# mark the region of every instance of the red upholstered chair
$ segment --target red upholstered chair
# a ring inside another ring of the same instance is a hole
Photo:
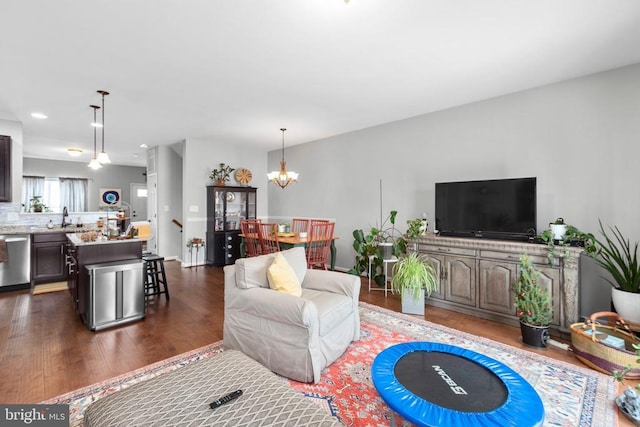
[[[279,243],[277,233],[278,225],[275,223],[259,223],[260,233],[260,239],[262,254],[274,253],[280,251]]]
[[[312,221],[311,223],[310,230],[306,252],[308,268],[311,269],[318,267],[328,271],[327,264],[330,260],[330,248],[334,231],[335,223],[329,222]]]
[[[262,221],[255,219],[248,220],[241,220],[240,223],[241,231],[244,236],[245,244],[245,251],[247,257],[251,257],[261,255],[262,251],[260,240],[260,229],[259,225]]]
[[[297,218],[293,218],[292,223],[292,230],[290,231],[297,233],[304,232],[308,232],[309,230],[310,220],[308,219]]]

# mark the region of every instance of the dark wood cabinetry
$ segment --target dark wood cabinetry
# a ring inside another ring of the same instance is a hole
[[[206,242],[207,264],[217,266],[232,264],[240,257],[240,220],[256,218],[256,188],[252,187],[222,186],[207,186],[207,225]]]
[[[11,170],[11,138],[8,136],[4,136],[0,135],[0,202],[12,202]]]
[[[65,258],[67,239],[65,233],[45,233],[41,234],[32,234],[31,269],[31,282],[32,286],[38,284],[65,281],[67,278],[67,270],[65,264]]]

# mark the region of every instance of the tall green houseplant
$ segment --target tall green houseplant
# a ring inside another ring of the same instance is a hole
[[[398,257],[402,254],[406,253],[406,241],[395,227],[397,211],[391,211],[389,215],[380,226],[371,227],[366,234],[362,229],[357,229],[353,231],[354,242],[353,247],[356,253],[356,260],[355,264],[349,271],[350,274],[361,275],[369,272],[369,264],[371,259],[371,274],[377,286],[384,287],[385,283],[383,256],[380,247],[380,243],[391,243],[391,251],[393,256]]]
[[[640,265],[638,262],[638,241],[632,247],[628,238],[625,238],[617,227],[609,227],[614,236],[608,236],[600,220],[600,232],[605,240],[596,238],[596,253],[594,259],[599,265],[611,274],[613,280],[605,278],[613,287],[626,292],[636,293],[640,293]]]

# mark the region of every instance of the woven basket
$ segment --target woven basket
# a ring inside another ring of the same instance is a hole
[[[633,344],[640,345],[640,342],[631,331],[624,320],[617,313],[609,312],[599,312],[591,315],[586,322],[575,323],[571,325],[571,349],[577,358],[590,367],[607,374],[611,374],[615,370],[619,371],[627,368],[631,368],[624,377],[628,379],[640,379],[640,364],[636,363],[640,357],[635,352]],[[620,348],[610,343],[623,340],[625,348]],[[599,319],[607,319],[607,324],[596,321]]]

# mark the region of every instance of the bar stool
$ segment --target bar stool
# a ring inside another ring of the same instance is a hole
[[[146,254],[141,257],[146,262],[145,289],[145,298],[147,299],[152,296],[165,294],[167,300],[169,300],[169,295],[165,271],[164,264],[164,257],[161,257],[156,254]]]

